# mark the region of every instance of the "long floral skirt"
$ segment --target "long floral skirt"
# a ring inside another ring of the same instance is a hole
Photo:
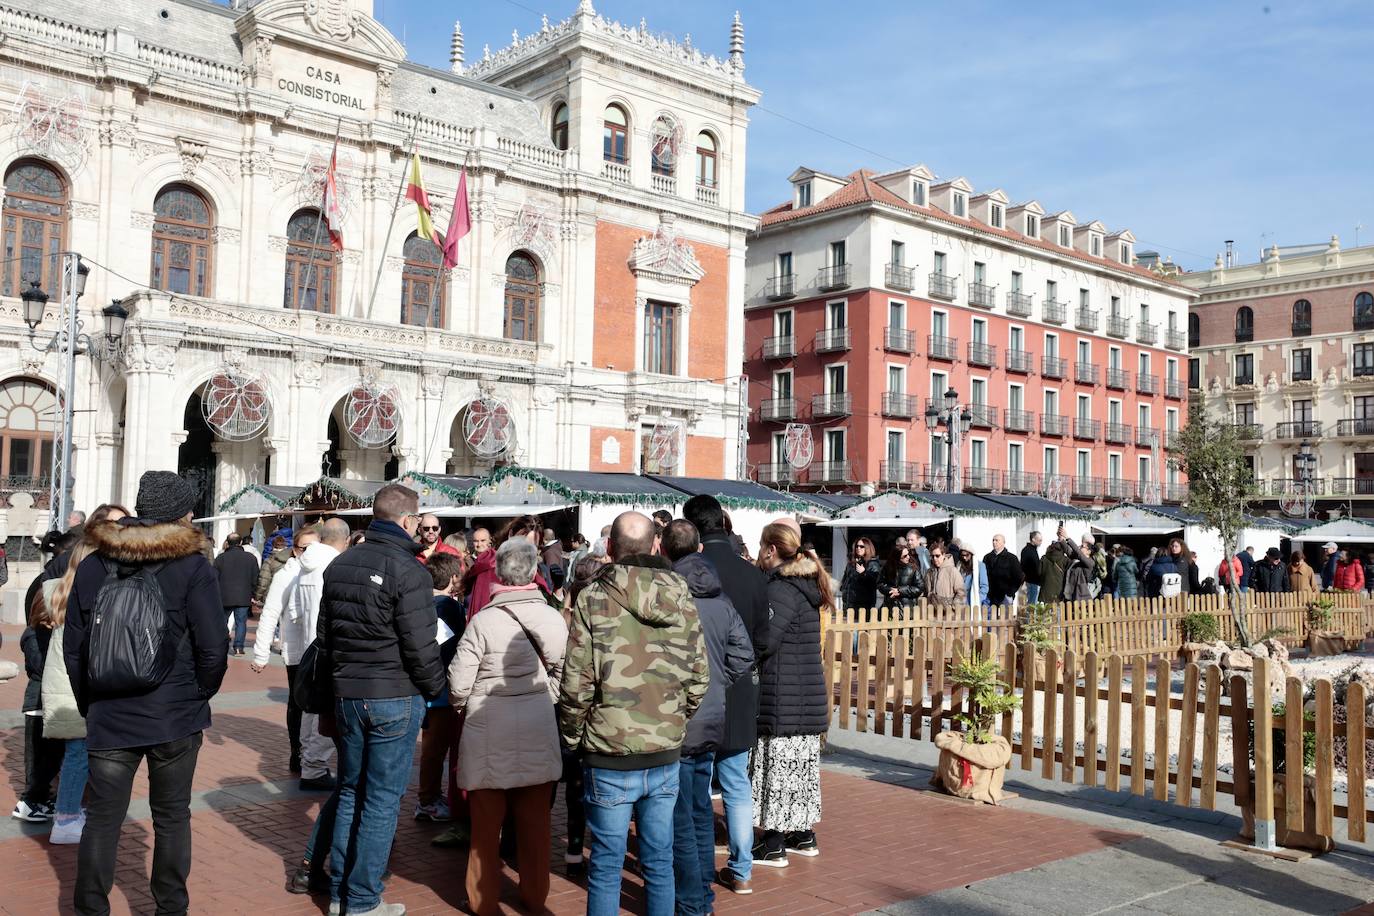
[[[820,764],[820,735],[782,737],[761,737],[751,753],[750,769],[756,825],[765,830],[786,832],[811,830],[821,817]]]

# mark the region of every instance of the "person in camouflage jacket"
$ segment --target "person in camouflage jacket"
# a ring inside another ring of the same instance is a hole
[[[631,814],[638,824],[639,856],[646,885],[649,915],[674,912],[673,815],[678,786],[678,761],[687,723],[703,699],[709,683],[708,657],[697,611],[685,580],[661,557],[652,555],[654,535],[653,521],[638,512],[626,512],[616,518],[608,544],[612,562],[581,592],[573,609],[557,711],[563,744],[583,756],[587,818],[592,837],[588,874],[588,914],[618,913],[621,874]]]

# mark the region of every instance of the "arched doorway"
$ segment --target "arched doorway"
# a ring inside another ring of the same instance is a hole
[[[178,449],[178,473],[191,487],[196,496],[195,517],[206,517],[214,514],[214,501],[218,462],[214,448],[215,436],[204,417],[199,390],[189,398],[185,407],[183,421],[186,437]]]

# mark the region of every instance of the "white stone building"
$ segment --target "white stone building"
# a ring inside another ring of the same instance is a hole
[[[6,260],[0,311],[0,463],[8,497],[44,490],[60,374],[58,359],[31,346],[18,295],[35,280],[53,298],[35,341],[42,346],[57,325],[57,251],[77,251],[92,270],[80,308],[88,332],[100,330],[100,308],[117,298],[132,312],[114,361],[79,360],[75,402],[75,504],[85,509],[110,498],[131,502],[142,470],[174,467],[201,483],[206,514],[248,483],[305,484],[323,474],[377,480],[407,471],[475,473],[492,466],[468,444],[464,425],[480,397],[503,402],[515,445],[500,459],[530,466],[734,476],[738,455],[745,235],[754,222],[743,212],[746,114],[759,95],[744,82],[743,28],[735,21],[726,58],[604,19],[584,0],[572,15],[466,67],[457,25],[450,69],[442,71],[407,61],[402,45],[371,17],[371,0],[262,0],[225,6],[194,0],[11,0],[0,4],[0,165],[5,179]],[[415,205],[397,198],[413,142],[440,231],[447,227],[460,169],[466,164],[473,230],[460,242],[458,267],[441,272],[435,245],[415,237]],[[320,231],[321,182],[337,134],[342,247],[336,254]],[[212,402],[207,423],[204,392],[229,380],[239,400]],[[390,429],[395,439],[365,449],[353,434]],[[245,442],[224,437],[235,403]]]

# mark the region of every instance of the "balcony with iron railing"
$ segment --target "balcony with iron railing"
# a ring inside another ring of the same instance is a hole
[[[1238,373],[1234,376],[1234,387],[1250,387],[1255,385],[1253,371]]]
[[[1159,393],[1159,376],[1151,374],[1137,374],[1136,381],[1136,393],[1152,395]]]
[[[1042,357],[1042,362],[1041,375],[1047,378],[1064,379],[1067,368],[1067,360],[1055,356],[1047,355]]]
[[[1173,350],[1181,351],[1185,349],[1186,339],[1185,332],[1175,329],[1168,329],[1166,332],[1166,347]]]
[[[765,295],[768,300],[775,301],[794,298],[796,289],[796,274],[786,274],[769,278],[766,284]]]
[[[1065,324],[1067,320],[1067,304],[1061,300],[1047,299],[1042,303],[1042,320],[1047,323],[1059,325]]]
[[[757,479],[759,483],[770,485],[783,485],[800,482],[805,479],[806,471],[796,469],[787,463],[766,463],[758,466],[757,471]]]
[[[1099,378],[1099,367],[1096,363],[1080,362],[1076,362],[1074,375],[1076,383],[1092,385],[1096,385]]]
[[[1080,417],[1076,417],[1073,424],[1074,428],[1074,438],[1082,440],[1092,441],[1096,441],[1099,437],[1101,425],[1100,421],[1089,418]]]
[[[996,426],[997,408],[986,404],[976,403],[968,405],[972,427],[990,429]]]
[[[1102,495],[1104,481],[1097,477],[1075,475],[1072,480],[1071,491],[1073,496],[1081,498],[1096,498]]]
[[[883,394],[882,403],[882,414],[887,417],[908,418],[915,416],[919,408],[919,397],[901,392],[894,392],[890,391]]]
[[[1297,337],[1307,336],[1311,334],[1312,326],[1310,321],[1303,321],[1295,320],[1291,322],[1291,332],[1292,336]]]
[[[1100,311],[1092,309],[1079,307],[1076,311],[1075,316],[1075,326],[1078,330],[1096,333],[1099,323]]]
[[[1106,371],[1106,387],[1114,389],[1124,390],[1130,387],[1130,375],[1129,371],[1114,367],[1108,367]]]
[[[782,359],[794,357],[796,353],[795,337],[791,335],[778,335],[765,338],[763,345],[763,356],[767,359]]]
[[[885,267],[885,282],[887,287],[905,292],[911,292],[915,287],[915,269],[896,263],[888,263]]]
[[[885,350],[907,354],[914,353],[916,336],[915,332],[902,327],[889,326],[885,328],[884,341]]]
[[[1129,336],[1130,332],[1130,319],[1120,315],[1109,315],[1107,319],[1107,334],[1110,336],[1123,339]]]
[[[1374,476],[1359,476],[1355,477],[1337,477],[1331,479],[1331,495],[1362,496],[1374,496]]]
[[[1033,311],[1033,297],[1029,294],[1013,290],[1006,293],[1006,311],[1009,316],[1016,317],[1030,317]]]
[[[974,341],[968,344],[967,362],[970,366],[991,367],[996,366],[996,346],[987,343]]]
[[[933,272],[928,275],[928,296],[951,301],[957,297],[957,280],[953,277],[943,273]]]
[[[1312,368],[1309,362],[1308,366],[1299,365],[1292,368],[1288,371],[1287,375],[1290,384],[1299,383],[1311,383],[1313,380]]]
[[[1259,440],[1263,438],[1263,426],[1257,423],[1236,423],[1228,425],[1234,432],[1236,438],[1243,441],[1252,440]]]
[[[928,336],[927,358],[949,361],[955,361],[958,357],[958,342],[957,338],[933,334]]]
[[[1022,494],[1039,493],[1041,486],[1040,475],[1033,472],[1028,472],[1020,470],[1008,470],[1002,474],[1002,488],[1004,492],[1015,494]]]
[[[796,418],[797,412],[795,398],[787,397],[780,397],[763,400],[760,406],[760,418],[765,421],[790,421]]]
[[[1136,338],[1138,343],[1149,345],[1155,345],[1158,340],[1159,324],[1141,321],[1136,324]]]
[[[1235,342],[1242,343],[1252,342],[1254,338],[1254,329],[1252,325],[1246,325],[1242,326],[1238,326],[1234,328],[1234,338]]]
[[[1365,377],[1374,376],[1374,364],[1366,360],[1357,359],[1351,369],[1352,376],[1357,377]]]
[[[1305,491],[1316,496],[1325,496],[1327,490],[1326,479],[1321,476],[1307,480],[1288,478],[1276,478],[1271,481],[1270,492],[1273,496],[1282,496]]]
[[[918,462],[898,461],[885,461],[880,462],[879,469],[879,482],[885,486],[906,488],[919,486],[922,480],[921,467]]]
[[[850,349],[851,330],[847,327],[835,327],[823,329],[817,332],[814,339],[814,348],[816,353],[822,353],[844,351]]]
[[[810,469],[812,481],[818,483],[847,483],[851,481],[850,461],[826,461],[813,464]]]
[[[1120,478],[1108,478],[1105,482],[1104,496],[1110,500],[1122,501],[1134,498],[1135,487],[1134,482]]]
[[[1276,425],[1275,435],[1276,439],[1284,440],[1317,438],[1321,436],[1322,425],[1319,421],[1307,420],[1281,422]]]
[[[1347,418],[1338,420],[1336,430],[1336,435],[1343,438],[1362,437],[1374,436],[1374,418]]]
[[[1028,351],[1008,349],[1005,353],[1005,365],[1006,371],[1024,374],[1028,374],[1033,371],[1034,363],[1034,355]]]
[[[965,467],[963,475],[963,482],[965,490],[987,492],[999,490],[1000,473],[998,470],[984,467]]]
[[[1065,437],[1068,431],[1068,416],[1056,414],[1042,414],[1040,427],[1042,436]]]
[[[1105,435],[1105,441],[1114,444],[1128,444],[1131,440],[1132,428],[1130,425],[1114,422],[1110,422],[1106,424]]]
[[[850,265],[846,263],[832,265],[819,269],[817,276],[817,288],[821,291],[826,292],[844,289],[850,285]]]
[[[844,416],[849,415],[852,410],[852,396],[849,392],[813,394],[812,403],[812,413],[814,418],[822,418]]]
[[[0,477],[0,498],[6,505],[9,498],[17,493],[27,494],[33,501],[34,508],[47,509],[50,505],[51,490],[50,485],[51,478],[47,475],[10,475]]]
[[[1136,430],[1136,443],[1138,447],[1147,448],[1153,447],[1156,442],[1156,440],[1162,448],[1164,442],[1162,438],[1158,438],[1161,434],[1161,430],[1156,427],[1144,427],[1138,426]]]
[[[1188,485],[1185,483],[1165,483],[1162,487],[1162,495],[1165,502],[1172,503],[1181,503],[1186,501],[1188,493]]]
[[[1165,397],[1171,399],[1182,399],[1185,395],[1185,390],[1183,381],[1177,378],[1165,378]]]
[[[1005,408],[1003,412],[1004,421],[1003,428],[1008,432],[1029,433],[1034,427],[1034,413],[1026,410],[1011,408]]]
[[[976,281],[969,284],[968,289],[968,302],[971,306],[990,309],[995,306],[996,286]]]
[[[1166,429],[1165,434],[1164,445],[1166,450],[1173,451],[1177,450],[1182,447],[1182,434],[1180,430],[1176,429]]]

